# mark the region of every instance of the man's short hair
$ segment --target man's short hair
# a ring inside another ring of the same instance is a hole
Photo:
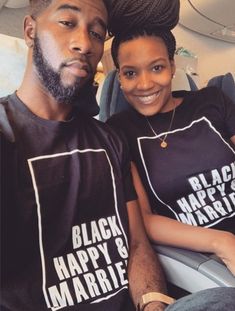
[[[40,15],[40,13],[50,5],[53,0],[30,0],[30,15],[35,18]]]
[[[43,10],[45,9],[51,4],[53,0],[30,0],[30,15],[35,18],[40,15]],[[103,0],[103,2],[105,5],[108,12],[109,13],[111,6],[111,0]]]

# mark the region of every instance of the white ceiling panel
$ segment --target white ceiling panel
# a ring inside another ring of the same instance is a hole
[[[233,43],[235,43],[235,0],[181,0],[180,17],[180,24],[187,28],[205,35],[218,39]]]

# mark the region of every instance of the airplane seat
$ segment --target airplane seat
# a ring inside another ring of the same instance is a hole
[[[115,113],[121,112],[121,111],[129,109],[130,107],[129,103],[126,100],[120,88],[120,84],[118,79],[118,75],[116,70],[111,70],[108,74],[102,83],[102,84],[99,85],[96,98],[100,108],[99,119],[100,120],[104,122],[112,115]]]
[[[203,289],[215,287],[235,287],[235,278],[221,261],[212,254],[204,254],[183,249],[160,245],[153,245],[154,248],[158,255],[165,272],[168,282],[181,289],[187,292],[192,293]],[[130,108],[130,106],[126,100],[121,90],[116,70],[112,70],[106,77],[98,89],[97,96],[97,100],[100,106],[99,120],[105,121],[113,114]],[[191,76],[185,73],[183,69],[177,69],[176,72],[175,77],[172,82],[172,90],[197,90],[197,87]]]
[[[3,97],[14,92],[19,86],[22,80],[24,72],[26,65],[27,51],[28,49],[23,39],[18,38],[1,34],[0,35],[0,62],[1,66],[0,75],[0,97]]]
[[[227,74],[216,76],[214,77],[209,80],[207,86],[215,86],[219,88],[235,103],[235,73],[228,72]]]

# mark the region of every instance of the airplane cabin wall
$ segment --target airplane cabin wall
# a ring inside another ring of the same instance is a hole
[[[219,40],[214,39],[200,34],[190,30],[178,24],[173,30],[174,35],[176,39],[177,47],[183,47],[191,51],[196,54],[198,58],[197,71],[199,83],[199,87],[203,87],[207,85],[208,80],[213,77],[218,75],[222,75],[228,72],[235,73],[235,44]]]

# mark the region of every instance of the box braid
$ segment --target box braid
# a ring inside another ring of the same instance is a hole
[[[146,24],[151,25],[154,27],[173,29],[178,22],[179,18],[180,0],[109,0],[112,7],[110,11],[109,30],[110,35],[114,35],[114,36],[123,32],[129,32],[133,28],[138,28],[145,27]]]
[[[117,69],[119,69],[118,56],[118,52],[120,44],[127,41],[132,40],[132,39],[144,36],[153,36],[160,37],[164,42],[167,48],[168,54],[170,60],[173,60],[176,48],[176,43],[175,38],[171,31],[167,29],[161,28],[157,28],[147,27],[143,29],[134,29],[124,34],[123,32],[120,34],[115,36],[112,42],[111,51],[112,57],[115,65]]]

